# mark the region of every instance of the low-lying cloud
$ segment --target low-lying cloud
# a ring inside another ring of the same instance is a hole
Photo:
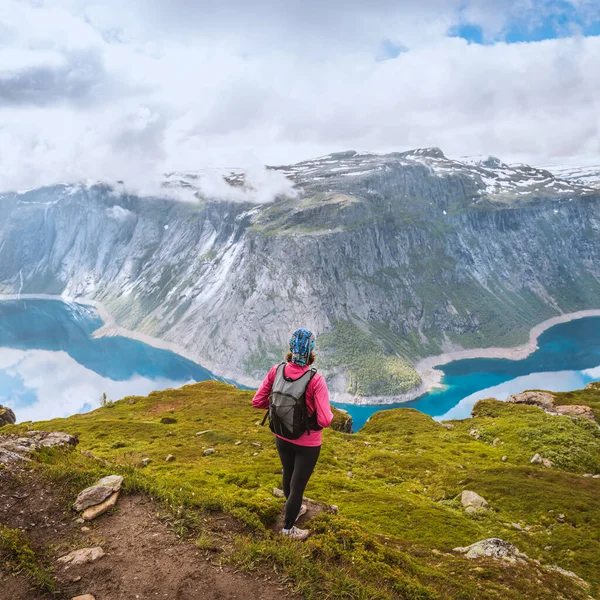
[[[283,164],[344,149],[386,151],[436,145],[451,155],[496,154],[505,160],[543,164],[585,161],[600,154],[599,83],[600,37],[570,37],[534,43],[477,45],[447,35],[450,29],[465,22],[479,24],[487,40],[496,40],[512,18],[534,25],[548,11],[556,10],[556,3],[543,1],[439,0],[429,3],[388,0],[313,2],[262,0],[252,3],[234,0],[228,2],[136,0],[126,3],[67,0],[37,2],[0,0],[0,190],[21,189],[62,182],[88,181],[123,182],[127,189],[150,195],[176,193],[180,199],[194,199],[193,193],[164,188],[165,173],[204,173],[197,181],[201,194],[232,201],[268,202],[278,195],[294,193],[288,180],[256,164]],[[248,170],[246,186],[229,186],[221,174],[231,167]],[[599,9],[593,2],[579,0],[570,4],[585,19],[596,19]],[[402,53],[386,55],[385,48],[403,48]]]

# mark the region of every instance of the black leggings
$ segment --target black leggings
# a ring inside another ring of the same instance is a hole
[[[286,441],[278,437],[275,437],[277,448],[283,468],[283,490],[287,501],[285,509],[285,515],[284,528],[289,529],[293,526],[300,510],[305,489],[317,462],[320,452],[321,446],[303,446]]]

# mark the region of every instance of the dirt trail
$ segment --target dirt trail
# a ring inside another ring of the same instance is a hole
[[[211,562],[214,558],[202,551],[192,542],[181,542],[173,532],[156,517],[158,507],[148,498],[141,496],[122,496],[115,511],[89,524],[90,531],[81,531],[82,525],[74,523],[74,514],[65,509],[65,499],[59,497],[51,485],[40,480],[27,470],[2,470],[0,474],[0,523],[11,528],[22,528],[37,550],[45,549],[50,552],[61,591],[54,598],[67,599],[87,593],[95,595],[96,600],[168,599],[173,600],[233,600],[238,599],[273,600],[284,598],[295,598],[275,583],[236,572],[232,568],[215,566]],[[24,577],[5,574],[0,568],[0,600],[49,600],[52,596],[33,591]],[[92,564],[66,568],[56,562],[56,558],[74,549],[98,545],[102,547],[107,556]],[[211,524],[213,531],[220,523],[216,521]],[[222,528],[229,527],[227,521],[223,521]]]

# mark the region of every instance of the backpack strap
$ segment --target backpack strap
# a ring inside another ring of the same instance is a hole
[[[266,422],[269,417],[269,414],[270,410],[268,408],[263,419],[261,423],[261,426],[264,426]],[[281,367],[285,368],[285,366],[286,362],[284,361],[278,365],[276,375],[277,373]]]
[[[310,383],[317,372],[317,368],[311,367],[309,380],[305,389],[305,393],[304,402],[305,405],[304,410],[304,417],[305,427],[308,435],[310,436],[311,431],[309,422],[308,413],[306,405],[306,391]],[[316,405],[315,407],[315,415],[316,413]]]

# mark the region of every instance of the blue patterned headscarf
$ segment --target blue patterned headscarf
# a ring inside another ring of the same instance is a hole
[[[304,329],[297,329],[290,339],[289,343],[290,351],[292,354],[292,362],[301,366],[305,366],[307,364],[309,357],[315,346],[315,338],[311,331]]]

